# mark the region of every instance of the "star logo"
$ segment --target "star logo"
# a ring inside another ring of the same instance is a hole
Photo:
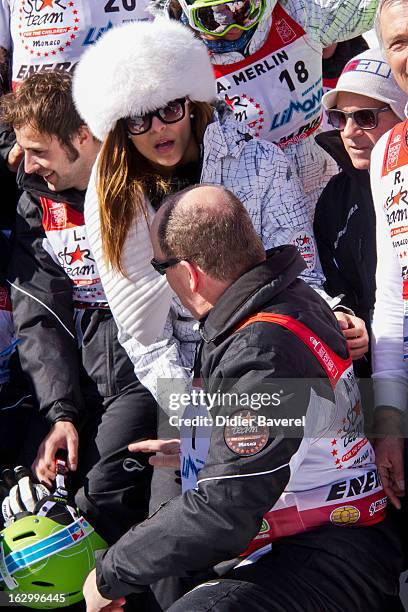
[[[392,196],[392,201],[389,207],[390,208],[395,205],[399,205],[402,194],[402,190],[401,187],[399,191],[397,194],[393,195]]]
[[[83,262],[83,255],[87,252],[81,250],[79,245],[78,244],[74,252],[67,252],[66,255],[70,256],[71,260],[70,264],[72,265],[74,262],[79,261]]]
[[[228,106],[229,106],[233,111],[234,107],[233,99],[229,98],[229,97],[227,94],[225,97],[225,101]]]
[[[40,11],[45,8],[47,7],[54,8],[53,5],[54,0],[42,0],[42,5],[39,10]]]

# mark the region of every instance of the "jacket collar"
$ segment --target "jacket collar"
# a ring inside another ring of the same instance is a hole
[[[259,264],[247,272],[229,286],[212,309],[201,326],[200,332],[203,339],[206,343],[212,342],[218,337],[234,327],[246,317],[260,311],[265,305],[269,305],[271,300],[290,285],[306,267],[304,260],[295,247],[291,245],[286,245],[268,250],[266,261]]]
[[[59,192],[51,191],[48,187],[46,181],[39,175],[35,174],[27,174],[24,170],[24,164],[21,163],[17,174],[17,183],[20,189],[29,193],[37,197],[44,197],[52,199],[54,201],[67,203],[71,205],[75,208],[83,209],[86,190],[82,191],[77,189],[69,189]]]
[[[319,134],[315,137],[317,144],[323,149],[334,159],[344,172],[351,176],[361,176],[362,173],[367,173],[367,170],[358,170],[354,167],[341,139],[340,132],[337,130],[333,130],[329,131],[326,131]]]

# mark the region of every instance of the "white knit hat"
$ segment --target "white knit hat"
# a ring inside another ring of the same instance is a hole
[[[388,104],[394,112],[399,118],[404,119],[405,117],[404,109],[407,102],[407,94],[402,91],[396,83],[389,66],[385,60],[380,49],[376,48],[367,50],[351,59],[346,65],[334,89],[326,93],[322,98],[322,104],[325,109],[329,109],[336,106],[338,92],[348,92],[370,97]]]
[[[104,139],[119,119],[135,114],[142,114],[157,109],[178,98],[188,97],[193,101],[211,102],[216,99],[216,84],[211,64],[206,47],[190,30],[176,21],[157,17],[153,22],[134,22],[112,28],[92,47],[84,53],[75,71],[73,86],[74,100],[79,113],[95,136],[100,140]]]

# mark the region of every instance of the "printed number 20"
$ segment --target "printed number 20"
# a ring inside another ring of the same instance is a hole
[[[298,61],[294,66],[295,71],[299,82],[303,83],[307,81],[309,75],[307,70],[303,61]],[[290,91],[295,91],[295,86],[291,77],[288,70],[284,70],[280,73],[279,78],[280,82],[286,81]]]
[[[113,12],[118,12],[120,11],[120,7],[116,5],[116,4],[118,0],[108,0],[105,6],[104,11],[108,13]],[[136,0],[121,0],[122,2],[123,8],[128,11],[133,11],[136,7]]]

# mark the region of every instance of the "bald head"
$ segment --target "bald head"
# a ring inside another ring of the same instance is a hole
[[[265,250],[253,227],[250,217],[244,206],[233,193],[221,186],[207,185],[198,185],[184,190],[167,198],[157,213],[152,226],[152,239],[165,257],[178,257],[195,263],[209,276],[219,281],[228,282],[236,280],[239,276],[265,259]]]
[[[158,234],[162,220],[170,215],[177,207],[177,215],[188,215],[197,210],[204,207],[207,211],[211,211],[215,214],[219,213],[222,208],[228,207],[228,199],[226,194],[227,190],[218,186],[203,184],[199,184],[185,189],[165,199],[159,209],[154,218],[152,226],[153,234]]]

